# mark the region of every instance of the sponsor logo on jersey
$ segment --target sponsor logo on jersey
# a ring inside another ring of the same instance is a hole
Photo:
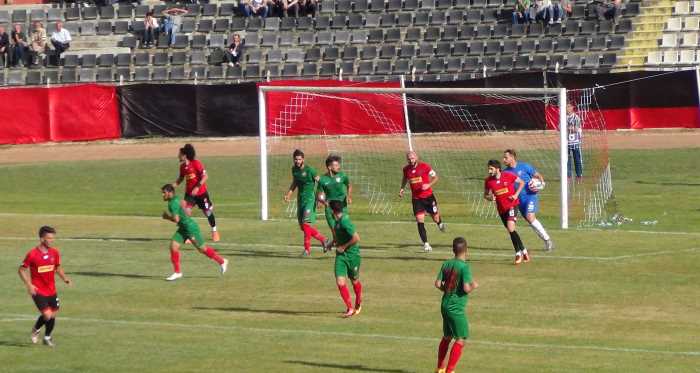
[[[54,265],[43,265],[45,266],[40,266],[37,268],[37,272],[40,273],[52,272],[54,269]]]
[[[410,183],[413,184],[422,183],[422,177],[412,177],[414,178],[410,178]]]
[[[336,182],[340,183],[341,182],[341,178],[339,177],[337,177],[335,178]]]
[[[509,188],[502,188],[494,191],[494,194],[498,196],[505,194],[507,194],[509,190],[507,189]]]

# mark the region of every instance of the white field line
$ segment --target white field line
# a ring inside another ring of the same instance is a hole
[[[144,326],[149,327],[165,327],[202,330],[203,329],[219,331],[241,331],[257,333],[277,334],[281,333],[341,337],[377,339],[396,340],[437,343],[438,338],[414,336],[403,336],[386,334],[368,333],[338,332],[303,329],[259,328],[228,325],[190,324],[166,322],[139,321],[108,319],[65,317],[59,316],[61,321],[91,323]],[[591,351],[618,353],[631,353],[661,355],[694,356],[700,356],[700,351],[675,351],[635,348],[598,346],[584,346],[537,343],[524,343],[471,339],[468,343],[503,348],[532,348],[550,350],[568,350]],[[0,319],[0,322],[32,321],[36,319],[19,315],[14,315],[0,314],[12,318]]]
[[[680,250],[670,250],[615,256],[604,257],[600,256],[560,256],[548,254],[539,255],[535,256],[536,259],[559,260],[580,260],[603,261],[617,261],[642,257],[653,256],[667,255],[690,252],[700,250],[700,248],[691,248]],[[284,248],[289,253],[293,253],[301,246],[297,245],[246,243],[227,243],[219,242],[212,245],[223,247],[245,248],[249,247],[279,249]],[[114,238],[107,237],[103,238],[60,238],[60,241],[113,242],[140,244],[141,242],[120,238]],[[513,254],[481,252],[473,249],[469,255],[480,257],[501,257],[512,258]],[[17,241],[33,240],[35,238],[25,237],[0,237],[0,240]],[[390,250],[376,249],[366,250],[364,256],[368,253],[386,253]],[[154,237],[153,241],[169,241],[166,238],[160,239]],[[439,250],[433,250],[439,253]],[[416,250],[420,247],[416,246]]]

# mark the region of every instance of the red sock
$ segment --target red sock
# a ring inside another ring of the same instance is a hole
[[[359,308],[361,304],[362,300],[362,285],[360,281],[358,281],[353,283],[353,287],[355,295],[355,308]]]
[[[463,344],[462,344],[455,342],[452,347],[447,367],[447,371],[450,372],[454,371],[455,368],[461,356],[462,352]]]
[[[441,369],[445,367],[444,363],[448,352],[451,340],[452,339],[443,337],[440,342],[438,350],[438,354],[437,369]]]
[[[204,254],[208,257],[215,261],[219,264],[223,264],[224,261],[222,257],[212,248],[207,246],[205,249]]]
[[[171,260],[173,267],[175,273],[180,273],[180,252],[178,251],[171,250],[170,255]]]
[[[310,236],[321,242],[325,242],[325,237],[321,234],[319,233],[317,229],[309,224],[304,224],[303,227],[305,234]]]
[[[348,287],[345,285],[338,285],[338,287],[341,297],[347,308],[347,309],[351,309],[352,308],[350,295]]]
[[[304,250],[308,253],[312,252],[311,251],[311,238],[310,233],[309,235],[305,229],[304,232]]]

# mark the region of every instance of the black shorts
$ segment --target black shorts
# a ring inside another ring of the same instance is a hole
[[[436,196],[432,195],[426,198],[418,199],[412,199],[413,209],[414,215],[418,215],[421,213],[427,213],[431,215],[434,215],[438,213],[438,205],[435,197]]]
[[[507,226],[507,221],[512,221],[516,222],[517,220],[517,211],[518,211],[514,206],[507,211],[499,215],[501,219],[504,226]]]
[[[56,311],[60,308],[60,303],[59,299],[57,295],[49,296],[44,296],[37,294],[31,297],[32,298],[37,308],[42,312],[48,308],[52,309],[52,311]]]
[[[204,192],[204,193],[197,196],[185,195],[185,200],[190,207],[195,205],[199,207],[203,211],[209,210],[213,208],[213,205],[210,199],[208,192]]]

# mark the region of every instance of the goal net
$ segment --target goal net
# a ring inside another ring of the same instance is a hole
[[[410,196],[398,198],[406,152],[412,149],[438,173],[439,181],[433,188],[446,221],[492,223],[496,216],[494,203],[482,199],[487,160],[492,159],[502,160],[504,149],[516,149],[519,161],[530,163],[545,177],[546,187],[540,194],[540,219],[560,222],[564,228],[570,223],[576,225],[591,225],[606,217],[612,190],[604,120],[596,105],[594,90],[567,92],[560,89],[342,88],[263,86],[260,91],[262,218],[296,218],[296,202],[285,203],[282,198],[291,183],[292,152],[297,148],[305,152],[305,163],[322,174],[326,172],[324,160],[330,153],[342,156],[342,169],[348,175],[353,186],[351,213],[354,218],[363,218],[395,220],[412,219]],[[572,178],[568,178],[569,131],[565,124],[563,135],[559,130],[567,120],[560,110],[564,101],[574,104],[574,114],[580,118],[580,141],[582,177],[577,179],[573,161],[571,166]]]

